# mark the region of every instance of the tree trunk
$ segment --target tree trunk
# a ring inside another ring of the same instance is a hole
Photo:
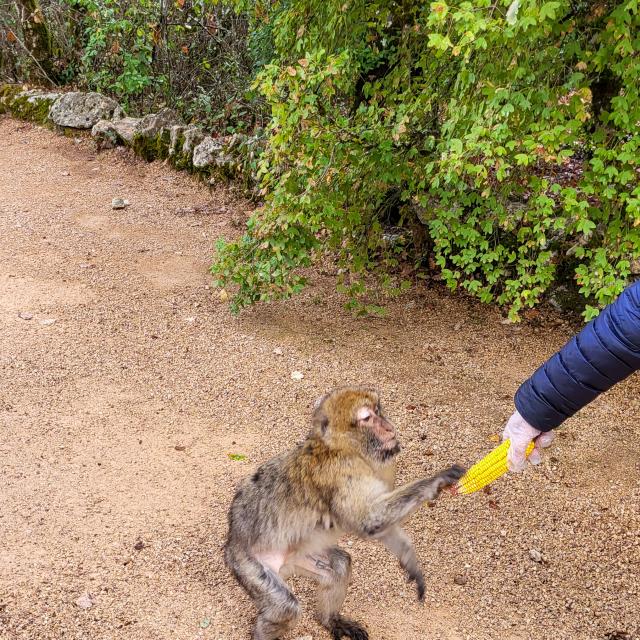
[[[46,79],[55,83],[55,72],[53,42],[43,14],[40,8],[38,0],[16,0],[16,5],[19,11],[20,22],[23,34],[23,41],[37,65],[40,75],[46,75]]]

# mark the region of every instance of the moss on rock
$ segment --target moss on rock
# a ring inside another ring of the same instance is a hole
[[[48,117],[49,110],[55,99],[56,98],[50,98],[34,96],[30,97],[21,95],[15,99],[13,106],[13,114],[18,117],[43,125],[49,125]]]
[[[52,104],[57,98],[59,94],[51,93],[43,93],[36,91],[25,90],[21,85],[8,84],[0,85],[0,113],[8,113],[17,118],[37,123],[43,125],[51,126],[49,119],[49,111]]]
[[[171,144],[170,139],[170,132],[163,129],[157,134],[150,136],[139,133],[135,134],[132,141],[131,146],[135,153],[150,162],[154,160],[163,160],[169,157],[170,148]]]
[[[185,136],[183,134],[179,134],[176,139],[175,145],[171,157],[171,162],[174,167],[179,170],[184,170],[192,173],[193,171],[192,154],[187,151],[184,151]]]
[[[10,84],[0,84],[0,113],[10,113],[10,105],[18,94],[22,93],[23,89],[20,85]]]

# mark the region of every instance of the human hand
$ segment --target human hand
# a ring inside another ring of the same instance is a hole
[[[508,421],[503,432],[502,440],[510,439],[510,445],[507,457],[507,464],[510,471],[516,472],[520,472],[524,470],[527,462],[526,451],[531,441],[535,441],[535,448],[528,457],[528,461],[535,465],[541,463],[541,449],[550,446],[555,437],[554,431],[547,432],[543,432],[531,426],[516,410]]]

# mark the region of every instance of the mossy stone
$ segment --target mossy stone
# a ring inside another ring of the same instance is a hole
[[[8,113],[17,118],[37,123],[43,125],[51,126],[48,117],[50,108],[56,98],[56,94],[39,94],[35,92],[25,91],[21,85],[9,84],[0,85],[0,113]]]

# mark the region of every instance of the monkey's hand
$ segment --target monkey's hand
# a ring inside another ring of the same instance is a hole
[[[439,473],[436,477],[436,488],[438,493],[445,488],[455,485],[460,478],[465,474],[466,470],[465,468],[459,465],[454,465],[449,468]]]

